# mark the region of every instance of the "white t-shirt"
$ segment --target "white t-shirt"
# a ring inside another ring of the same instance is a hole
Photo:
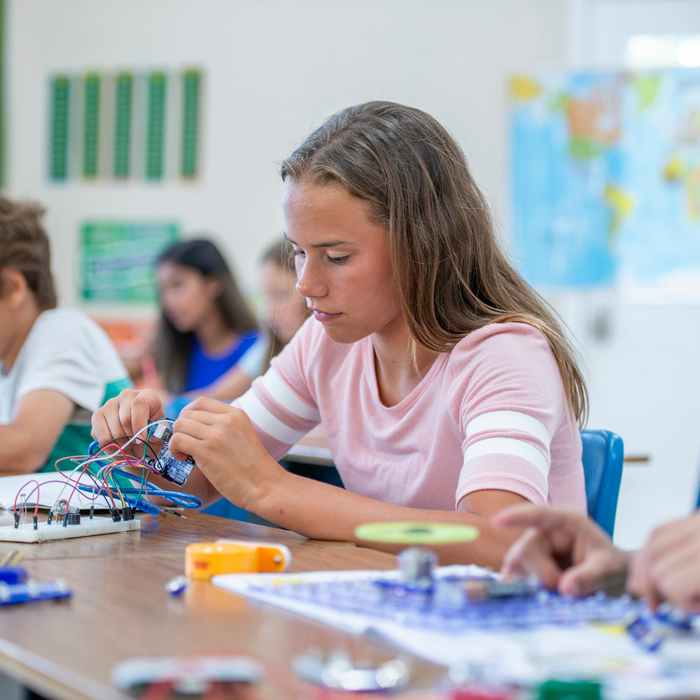
[[[93,320],[83,313],[75,310],[56,309],[45,311],[39,316],[26,339],[14,364],[8,374],[0,374],[0,424],[11,423],[20,400],[29,393],[42,389],[54,390],[67,396],[78,406],[93,412],[103,405],[113,385],[118,384],[121,389],[128,376],[123,364],[107,335]]]

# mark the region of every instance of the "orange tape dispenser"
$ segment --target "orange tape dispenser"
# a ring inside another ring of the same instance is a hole
[[[230,540],[219,540],[215,542],[198,543],[187,545],[185,552],[185,574],[189,579],[200,580],[207,580],[216,575],[238,573],[253,573],[264,572],[277,573],[285,570],[291,561],[291,552],[285,545],[271,543]]]

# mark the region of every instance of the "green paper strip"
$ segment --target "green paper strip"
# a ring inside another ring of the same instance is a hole
[[[84,78],[84,119],[83,142],[83,176],[87,178],[93,178],[98,177],[99,151],[100,104],[101,88],[101,78],[99,74],[91,73]]]
[[[198,155],[200,98],[201,72],[194,70],[188,70],[183,73],[183,109],[181,174],[182,178],[193,178],[197,176]]]
[[[148,77],[148,110],[146,156],[146,178],[150,180],[158,180],[163,178],[164,172],[165,124],[165,112],[167,81],[167,75],[162,72],[151,72]]]
[[[125,178],[130,175],[131,159],[130,160],[131,145],[132,96],[133,92],[133,76],[129,73],[119,73],[116,78],[115,89],[115,130],[113,172],[115,178]]]
[[[70,81],[68,76],[62,75],[53,78],[51,85],[52,102],[51,109],[51,134],[50,175],[51,179],[59,181],[67,179],[68,173],[69,118],[70,88]]]

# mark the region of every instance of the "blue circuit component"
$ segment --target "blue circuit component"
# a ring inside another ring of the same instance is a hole
[[[17,566],[12,566],[8,567],[0,567],[0,583],[11,584],[18,584],[25,583],[29,578],[27,570],[23,567]]]
[[[20,583],[11,585],[4,583],[0,583],[0,606],[9,605],[53,599],[69,598],[72,594],[66,583],[61,579],[53,581],[42,583],[30,581],[26,583]]]
[[[387,576],[374,579],[312,582],[301,580],[260,582],[252,588],[269,596],[292,598],[336,610],[376,616],[413,627],[458,631],[473,629],[532,629],[549,625],[572,625],[586,623],[601,623],[626,625],[633,619],[645,620],[649,613],[646,604],[628,597],[612,598],[601,592],[587,598],[577,599],[558,595],[526,580],[501,584],[489,579],[476,580],[470,577],[450,576],[436,577],[429,589],[404,585],[400,580]],[[635,639],[653,642],[645,624],[637,623]],[[652,643],[648,648],[659,647]]]
[[[173,457],[166,442],[162,447],[158,455],[158,459],[153,461],[152,468],[158,473],[166,479],[180,486],[184,485],[191,472],[195,465],[194,460],[190,457],[183,461],[180,461]]]

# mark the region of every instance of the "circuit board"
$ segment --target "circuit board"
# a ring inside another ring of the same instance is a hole
[[[99,535],[140,529],[140,520],[115,521],[110,517],[95,517],[90,519],[84,518],[80,524],[68,524],[64,526],[62,522],[55,520],[51,523],[43,522],[38,522],[36,530],[32,522],[21,523],[18,527],[10,526],[0,527],[0,541],[11,542],[36,543],[46,541]]]
[[[300,603],[343,612],[379,618],[416,628],[458,631],[472,629],[529,629],[549,625],[574,625],[584,623],[620,623],[643,612],[646,605],[627,596],[612,598],[600,593],[587,598],[577,599],[561,596],[531,582],[503,585],[493,579],[471,575],[453,575],[447,568],[439,571],[430,587],[413,587],[403,584],[394,571],[373,577],[341,580],[310,580],[299,577],[259,579],[248,585],[247,594],[282,603]]]
[[[626,597],[614,598],[599,594],[583,599],[566,598],[544,590],[532,580],[516,581],[514,585],[477,566],[448,566],[433,569],[428,586],[407,586],[402,571],[344,571],[291,574],[236,574],[213,577],[213,584],[266,605],[270,605],[350,633],[382,641],[428,661],[483,678],[499,678],[498,682],[533,688],[550,678],[593,678],[604,681],[607,700],[649,700],[654,697],[700,697],[700,633],[693,619],[676,619],[672,613],[652,615],[645,603]]]

